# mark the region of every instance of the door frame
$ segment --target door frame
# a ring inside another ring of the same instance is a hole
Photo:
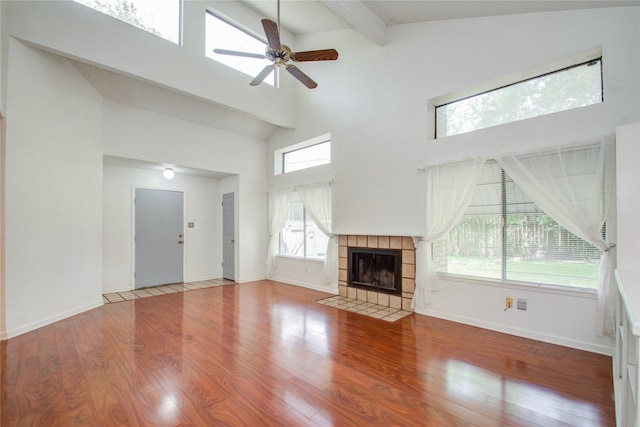
[[[130,284],[130,290],[136,290],[135,275],[136,262],[135,253],[135,239],[136,231],[135,227],[136,215],[135,197],[136,193],[136,189],[149,190],[170,191],[183,193],[183,222],[182,226],[183,244],[183,258],[182,263],[183,267],[182,276],[184,281],[186,274],[186,263],[188,248],[188,240],[186,239],[185,226],[185,218],[187,218],[187,190],[180,188],[166,188],[132,185],[131,188],[130,200],[131,214],[131,228],[130,241],[131,247]]]

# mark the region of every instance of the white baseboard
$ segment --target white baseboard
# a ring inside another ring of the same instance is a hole
[[[287,284],[294,285],[311,289],[323,292],[338,294],[338,284],[332,285],[320,285],[309,283],[301,282],[283,278],[277,277],[272,277],[268,280],[271,280]]]
[[[77,307],[55,315],[8,330],[0,333],[0,339],[4,340],[12,338],[34,330],[48,325],[64,319],[101,306],[104,304],[101,297],[100,300],[83,306]]]
[[[248,276],[235,279],[237,283],[245,283],[250,282],[264,280],[268,278],[264,275],[256,275],[252,276]]]
[[[134,289],[131,285],[126,285],[122,286],[119,286],[103,287],[102,292],[104,294],[119,292],[123,292],[130,291]]]
[[[196,282],[201,281],[213,280],[218,279],[222,279],[222,275],[210,274],[212,275],[193,277],[189,277],[184,279],[184,283]]]
[[[613,354],[613,348],[603,345],[599,345],[587,342],[557,336],[519,328],[510,327],[496,323],[483,321],[468,317],[455,315],[426,309],[417,311],[416,313],[477,327],[516,336],[577,349],[610,356]]]

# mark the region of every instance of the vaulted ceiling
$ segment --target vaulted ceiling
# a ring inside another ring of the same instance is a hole
[[[355,28],[380,45],[386,44],[386,30],[390,25],[489,16],[608,7],[635,6],[640,5],[640,0],[486,0],[388,0],[384,1],[372,0],[281,0],[280,9],[281,26],[293,33],[300,34],[351,28]],[[277,0],[239,0],[265,17],[276,20],[277,14]]]

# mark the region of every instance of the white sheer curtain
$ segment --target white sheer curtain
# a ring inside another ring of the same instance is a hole
[[[274,271],[277,267],[275,254],[280,232],[285,226],[288,215],[290,194],[291,190],[279,190],[270,192],[269,197],[268,215],[269,235],[269,243],[266,261],[266,265],[267,277],[271,277]]]
[[[331,183],[322,183],[300,187],[299,186],[296,190],[308,214],[322,232],[329,237],[325,258],[323,270],[324,277],[327,284],[332,284],[337,282],[338,266],[338,259],[337,255],[338,249],[338,245],[335,237],[332,232]]]
[[[484,158],[434,166],[426,168],[426,202],[425,233],[422,237],[414,238],[416,249],[416,287],[412,303],[412,308],[421,309],[431,302],[431,292],[435,278],[432,257],[432,242],[439,239],[452,229],[463,215],[471,199],[483,166],[485,162]]]
[[[613,333],[613,296],[611,291],[613,266],[613,260],[609,251],[610,247],[602,237],[601,230],[606,218],[615,177],[615,157],[613,137],[609,136],[577,146],[558,147],[554,149],[531,153],[506,156],[496,159],[507,173],[532,201],[557,222],[574,234],[604,251],[600,263],[600,280],[598,292],[598,306],[597,331],[599,335]]]

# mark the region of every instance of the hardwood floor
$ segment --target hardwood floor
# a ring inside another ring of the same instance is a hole
[[[360,426],[364,425],[441,426],[615,426],[611,364],[608,357],[514,337],[416,314],[391,323],[315,303],[324,293],[268,281],[263,281],[170,294],[109,304],[1,343],[1,426],[272,426]]]

